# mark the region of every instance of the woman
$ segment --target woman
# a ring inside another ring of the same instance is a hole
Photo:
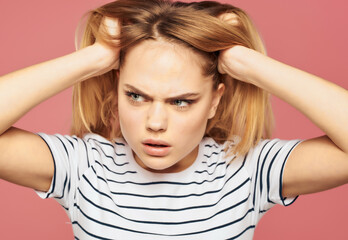
[[[193,239],[212,238],[250,239],[260,217],[275,203],[286,205],[293,203],[297,195],[324,190],[347,182],[347,143],[346,139],[347,99],[346,91],[319,78],[282,64],[253,50],[263,51],[259,38],[247,17],[240,9],[213,3],[177,4],[161,1],[118,1],[104,6],[92,13],[87,26],[84,45],[89,45],[73,54],[2,77],[2,92],[4,103],[19,95],[27,100],[3,111],[1,145],[9,151],[2,151],[1,159],[10,159],[10,163],[2,161],[0,166],[2,179],[39,190],[42,197],[56,197],[71,218],[76,238],[142,238],[157,239],[172,237]],[[31,107],[73,84],[77,84],[74,100],[76,106],[72,137],[58,135],[34,134],[8,127]],[[280,97],[301,111],[328,135],[303,141],[262,140],[267,136],[269,120],[268,95],[265,91]],[[28,79],[35,79],[30,81],[31,90],[22,93],[10,86],[28,84]],[[39,149],[40,154],[27,154],[29,149]],[[118,39],[118,23],[114,20],[119,19],[122,38]],[[19,151],[15,147],[20,142],[25,146]],[[58,74],[46,79],[53,70]],[[343,111],[333,111],[332,106],[338,107]],[[303,90],[314,89],[309,93]]]

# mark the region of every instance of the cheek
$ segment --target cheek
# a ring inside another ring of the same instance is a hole
[[[119,99],[118,106],[119,121],[122,134],[125,138],[126,137],[134,135],[131,133],[136,132],[137,132],[137,127],[141,126],[141,113],[142,112],[133,110],[129,105],[124,99]]]
[[[206,106],[204,105],[205,106],[201,106],[194,111],[193,111],[188,115],[184,118],[181,119],[177,121],[177,129],[179,134],[183,136],[191,133],[195,135],[205,134],[204,133],[206,128],[208,115],[208,111]]]

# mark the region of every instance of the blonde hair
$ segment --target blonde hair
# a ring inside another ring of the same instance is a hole
[[[262,138],[270,138],[273,121],[273,117],[269,99],[269,94],[256,86],[234,79],[227,75],[220,74],[217,68],[219,51],[230,48],[235,45],[241,45],[266,54],[261,38],[248,15],[242,10],[229,4],[223,4],[212,1],[186,3],[167,0],[119,0],[107,4],[89,12],[88,19],[81,44],[82,48],[93,44],[97,39],[102,39],[108,44],[114,44],[114,38],[119,39],[121,69],[127,50],[145,40],[161,38],[184,46],[203,57],[204,61],[202,65],[203,75],[213,77],[215,90],[219,83],[224,83],[226,87],[225,92],[220,101],[215,117],[208,121],[205,136],[211,137],[220,144],[228,140],[232,140],[235,135],[240,136],[240,141],[229,153],[244,154]],[[117,81],[116,71],[112,70],[100,76],[89,79],[75,85],[73,91],[73,120],[70,133],[82,137],[85,133],[92,132],[100,135],[111,141],[116,137],[122,137],[117,121]],[[121,24],[121,35],[116,37],[109,36],[98,29],[104,16],[118,19]],[[216,17],[224,13],[234,13],[238,20],[238,24],[229,24]]]

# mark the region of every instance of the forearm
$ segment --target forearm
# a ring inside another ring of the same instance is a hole
[[[100,71],[104,62],[102,53],[97,53],[97,49],[94,45],[68,55],[42,63],[5,75],[0,78],[0,135],[4,132],[26,113],[31,109],[40,103],[67,88],[94,75]]]
[[[244,66],[244,77],[250,82],[280,98],[300,111],[310,119],[315,124],[326,133],[335,144],[344,152],[348,153],[348,91],[332,83],[320,78],[272,59],[254,51],[250,51],[244,52],[244,57],[238,62]]]

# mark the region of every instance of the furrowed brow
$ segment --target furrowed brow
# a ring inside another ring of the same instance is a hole
[[[140,90],[136,88],[135,87],[128,84],[125,84],[126,87],[130,89],[130,90],[135,92],[136,93],[141,95],[147,99],[152,100],[152,97]]]
[[[167,101],[171,101],[179,99],[183,99],[199,97],[201,95],[198,93],[184,93],[186,94],[182,94],[175,96],[170,97],[165,99]],[[153,98],[147,94],[133,86],[128,84],[125,84],[125,86],[136,93],[141,95],[146,98],[150,100],[154,99]]]
[[[198,93],[184,93],[186,94],[182,94],[177,96],[175,96],[165,99],[168,101],[170,101],[180,99],[194,98],[200,96],[200,94]]]

